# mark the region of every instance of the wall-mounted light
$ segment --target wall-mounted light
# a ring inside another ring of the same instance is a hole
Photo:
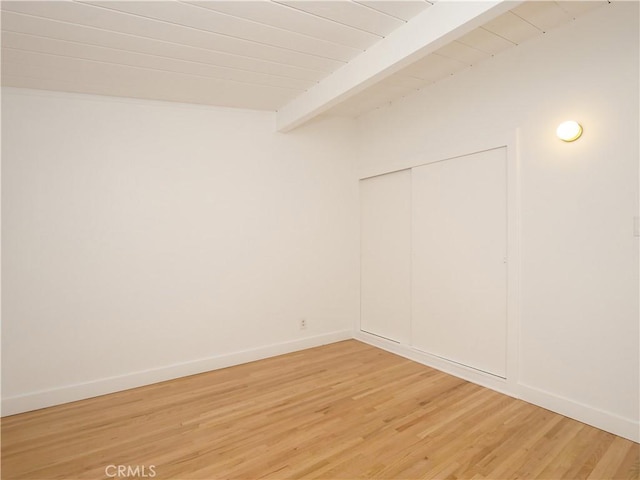
[[[558,137],[562,140],[566,142],[571,142],[577,140],[581,136],[583,131],[582,126],[578,123],[571,120],[562,122],[557,128],[556,132]]]

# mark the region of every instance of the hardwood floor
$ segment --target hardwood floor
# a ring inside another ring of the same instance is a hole
[[[640,448],[638,444],[358,342],[351,340],[248,364],[14,416],[2,419],[2,479],[83,479],[139,477],[192,479],[317,478],[533,479],[588,479],[638,478]]]

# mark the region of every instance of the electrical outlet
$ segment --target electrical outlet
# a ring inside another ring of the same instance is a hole
[[[304,318],[303,317],[300,321],[300,329],[302,330],[307,328],[307,320]]]

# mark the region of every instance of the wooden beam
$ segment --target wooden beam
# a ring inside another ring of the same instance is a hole
[[[503,0],[471,1],[441,0],[415,17],[310,89],[286,105],[277,112],[277,131],[284,132],[291,130],[407,66],[431,53],[488,21],[513,8],[520,2]]]

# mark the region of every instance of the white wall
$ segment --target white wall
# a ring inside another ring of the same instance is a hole
[[[358,192],[354,172],[354,120],[324,119],[287,135],[274,133],[274,113],[270,113],[3,88],[2,105],[2,197],[3,262],[2,377],[3,414],[133,386],[348,337],[358,312]],[[307,318],[307,330],[299,330],[300,318]]]
[[[461,150],[499,132],[512,136],[517,128],[521,181],[521,282],[518,392],[523,398],[633,438],[638,438],[639,370],[638,241],[633,235],[633,217],[638,214],[638,103],[639,99],[638,2],[615,2],[582,16],[570,25],[548,33],[359,119],[360,177],[411,166],[414,157],[452,145]],[[564,119],[576,119],[584,125],[584,136],[576,143],[566,144],[555,138],[555,127]]]

